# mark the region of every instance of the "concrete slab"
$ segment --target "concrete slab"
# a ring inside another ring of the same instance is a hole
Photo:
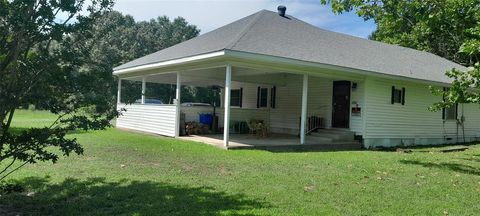
[[[337,146],[339,150],[344,150],[348,149],[357,150],[361,148],[361,144],[357,142],[333,142],[320,138],[322,137],[307,136],[305,145],[300,145],[300,140],[296,135],[278,134],[270,134],[270,136],[263,138],[247,134],[230,134],[230,140],[228,149],[273,149],[270,147],[279,147],[283,149],[302,147],[301,149],[309,147],[308,148],[320,149],[323,147],[328,150],[334,150]],[[178,137],[181,139],[198,142],[209,144],[220,148],[224,148],[223,143],[223,135],[219,134],[210,134],[206,135],[196,135],[184,136]]]

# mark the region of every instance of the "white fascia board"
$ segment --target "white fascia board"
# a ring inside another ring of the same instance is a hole
[[[203,54],[187,57],[176,59],[161,62],[144,65],[128,68],[118,70],[114,70],[113,75],[117,75],[126,74],[133,72],[148,70],[165,67],[169,66],[173,66],[186,63],[191,63],[196,61],[205,60],[211,58],[223,56],[225,55],[225,51],[223,50],[221,51]]]
[[[433,83],[442,85],[449,84],[449,83],[437,81],[427,80],[408,77],[392,75],[379,72],[369,71],[364,70],[333,65],[313,62],[306,61],[288,58],[246,52],[230,50],[225,50],[225,56],[239,59],[256,61],[261,62],[279,64],[286,64],[294,66],[305,67],[313,67],[334,70],[342,71],[367,76],[400,80],[412,82],[429,83]]]

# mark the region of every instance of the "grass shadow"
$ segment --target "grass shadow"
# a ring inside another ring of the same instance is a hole
[[[22,133],[22,132],[35,127],[11,127],[9,130],[9,132],[13,134],[17,134],[17,135]],[[84,134],[92,132],[91,131],[80,130],[82,129],[78,129],[76,130],[72,130],[67,132],[68,135]],[[40,128],[42,127],[38,127],[36,128]]]
[[[459,158],[466,161],[474,162],[476,162],[480,163],[480,154],[476,154],[478,155],[465,155],[468,157],[466,157]]]
[[[479,141],[475,141],[473,142],[459,143],[441,144],[421,145],[402,146],[388,147],[376,147],[368,150],[376,151],[393,152],[397,151],[397,149],[406,149],[413,150],[416,152],[423,152],[438,151],[446,148],[459,147],[467,147],[479,145]]]
[[[429,162],[425,162],[417,160],[401,160],[400,162],[404,164],[411,165],[417,165],[429,168],[436,168],[441,169],[458,172],[466,174],[475,175],[480,176],[480,168],[474,166],[457,163],[443,162],[437,163]]]
[[[29,177],[18,182],[27,188],[31,188],[35,193],[30,196],[23,194],[8,194],[0,197],[0,208],[9,209],[13,215],[128,215],[219,215],[229,211],[234,214],[238,211],[246,212],[241,215],[251,215],[250,210],[267,207],[265,203],[250,199],[241,193],[233,195],[216,191],[212,188],[204,187],[189,187],[149,181],[135,181],[123,180],[116,182],[108,182],[103,178],[91,178],[84,180],[69,178],[58,184],[51,183],[47,178]]]

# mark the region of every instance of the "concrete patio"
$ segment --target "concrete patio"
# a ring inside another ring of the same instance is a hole
[[[306,143],[302,145],[298,137],[294,135],[280,134],[271,134],[267,137],[259,137],[249,134],[231,134],[228,149],[252,149],[275,150],[312,150],[329,151],[352,150],[357,150],[361,149],[361,144],[356,141],[337,141],[333,142],[325,140],[324,138],[316,136],[306,136]],[[207,134],[205,135],[199,135],[181,136],[180,139],[204,143],[215,146],[220,148],[224,148],[223,143],[223,134]]]

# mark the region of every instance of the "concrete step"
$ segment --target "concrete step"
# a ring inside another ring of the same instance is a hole
[[[315,132],[316,133],[320,133],[337,134],[352,134],[353,136],[354,132],[347,129],[320,129]]]
[[[316,132],[312,132],[310,135],[313,137],[317,137],[328,138],[332,140],[333,141],[354,141],[354,132],[346,130],[332,129],[321,129]]]
[[[330,143],[334,142],[334,139],[332,137],[316,136],[310,136],[306,138],[307,140],[307,142],[320,143]]]

